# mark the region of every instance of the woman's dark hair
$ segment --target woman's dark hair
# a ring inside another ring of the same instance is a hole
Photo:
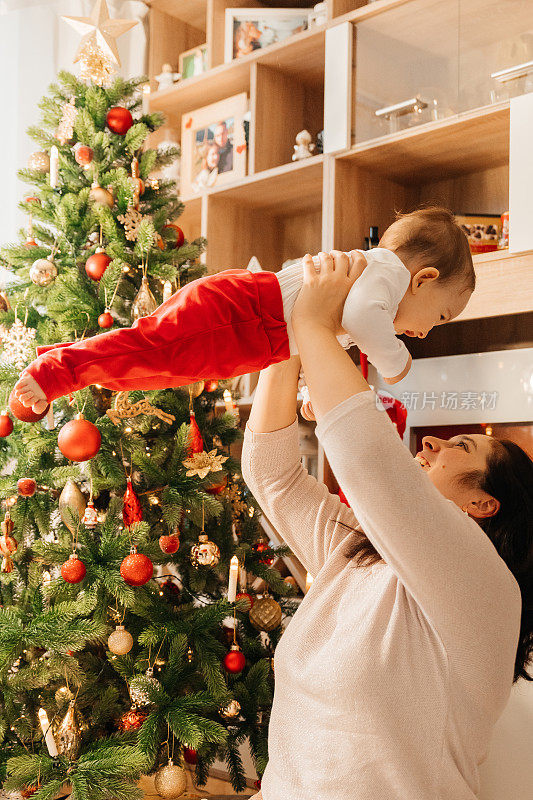
[[[533,462],[520,446],[508,440],[493,439],[493,445],[487,458],[487,469],[470,471],[461,476],[460,481],[462,485],[478,487],[499,501],[500,507],[497,513],[490,517],[476,520],[492,542],[500,556],[514,576],[520,588],[522,596],[522,613],[519,639],[516,656],[513,684],[521,677],[532,682],[533,678],[526,670],[533,657]],[[347,546],[344,553],[346,558],[355,560],[358,567],[370,566],[383,560],[373,545],[363,533],[353,531],[360,535]]]

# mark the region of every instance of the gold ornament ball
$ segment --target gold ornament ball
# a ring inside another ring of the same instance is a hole
[[[108,639],[108,647],[110,651],[117,655],[125,655],[132,649],[133,643],[133,638],[123,625],[117,625],[115,630],[110,635]]]
[[[64,718],[55,729],[54,735],[59,753],[66,756],[70,760],[75,760],[79,753],[82,742],[82,726],[80,717],[75,706],[75,699],[70,701],[68,710]]]
[[[101,205],[106,205],[111,208],[114,204],[114,200],[113,195],[111,192],[97,184],[93,184],[89,194],[89,198],[95,203]]]
[[[181,796],[186,791],[187,785],[186,771],[180,766],[174,765],[172,760],[169,760],[168,764],[157,772],[154,779],[155,788],[158,794],[163,797],[172,800]]]
[[[205,386],[205,381],[201,380],[187,386],[187,388],[191,394],[194,399],[200,396],[204,390]]]
[[[55,693],[55,700],[57,705],[60,706],[74,699],[74,695],[71,691],[67,686],[60,686]]]
[[[52,257],[45,258],[35,260],[30,269],[29,274],[31,281],[38,286],[47,286],[56,278],[58,273]]]
[[[241,705],[236,699],[232,699],[226,706],[219,709],[219,712],[222,717],[226,719],[232,719],[238,717],[241,710]]]
[[[38,151],[33,153],[29,156],[28,163],[28,168],[44,173],[49,172],[50,166],[50,158],[47,152],[42,151]]]
[[[191,549],[191,562],[194,567],[203,566],[207,566],[212,567],[217,565],[220,559],[220,549],[214,542],[210,541],[207,534],[201,532],[198,543],[194,544]]]
[[[249,613],[249,618],[252,625],[258,630],[262,630],[266,632],[273,630],[280,625],[282,616],[282,611],[280,606],[274,598],[270,596],[256,599],[255,603]]]

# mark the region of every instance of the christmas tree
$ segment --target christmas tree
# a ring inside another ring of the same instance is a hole
[[[272,656],[281,632],[281,616],[295,611],[294,592],[271,564],[289,548],[271,548],[259,532],[259,513],[243,484],[231,446],[241,436],[235,413],[214,413],[224,388],[209,380],[187,388],[115,394],[95,384],[55,403],[44,419],[8,399],[21,370],[35,357],[35,346],[69,341],[131,323],[154,310],[165,297],[203,272],[198,260],[205,241],[188,241],[176,222],[183,209],[173,182],[154,175],[178,156],[177,149],[149,149],[147,138],[165,122],[160,114],[142,112],[143,79],[111,78],[111,56],[89,37],[81,54],[83,80],[63,71],[41,102],[42,121],[28,132],[40,147],[19,177],[34,188],[20,205],[30,218],[20,242],[3,248],[0,258],[15,280],[0,298],[0,330],[3,343],[0,383],[7,409],[0,416],[0,498],[2,502],[0,597],[0,782],[5,790],[50,800],[71,790],[74,800],[129,799],[143,796],[137,785],[140,774],[156,774],[155,787],[163,797],[180,797],[185,791],[184,759],[195,766],[195,782],[204,785],[214,760],[224,759],[236,792],[246,787],[239,745],[248,738],[258,777],[267,763],[267,728],[274,681]],[[258,598],[247,582],[253,576],[263,579],[270,590]]]

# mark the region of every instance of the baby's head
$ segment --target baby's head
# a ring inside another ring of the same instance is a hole
[[[394,251],[411,273],[411,282],[399,305],[394,323],[395,333],[424,338],[434,326],[449,321],[459,315],[466,305],[475,287],[475,273],[467,237],[456,221],[452,212],[443,207],[431,206],[406,214],[396,214],[396,221],[385,231],[378,245]]]

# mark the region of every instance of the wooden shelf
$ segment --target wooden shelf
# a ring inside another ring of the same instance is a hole
[[[209,190],[208,196],[239,203],[254,209],[273,212],[277,215],[286,214],[293,215],[320,208],[322,204],[322,191],[323,155],[317,155],[304,160],[290,163],[248,176],[237,183]]]
[[[306,85],[323,89],[324,69],[325,29],[321,28],[302,32],[283,42],[276,43],[262,50],[258,50],[245,57],[215,67],[201,75],[181,81],[168,89],[153,92],[150,98],[150,110],[161,111],[175,118],[180,118],[183,114],[226,98],[243,91],[250,92],[251,70],[253,63],[276,69]]]
[[[408,185],[428,179],[435,180],[494,167],[509,162],[509,101],[487,106],[440,120],[357,144],[338,158],[355,162],[360,166],[381,174],[392,180]]]
[[[510,253],[506,249],[473,256],[477,281],[476,289],[462,314],[457,317],[455,321],[476,319],[528,312],[532,310],[533,285],[533,251],[516,254]]]

